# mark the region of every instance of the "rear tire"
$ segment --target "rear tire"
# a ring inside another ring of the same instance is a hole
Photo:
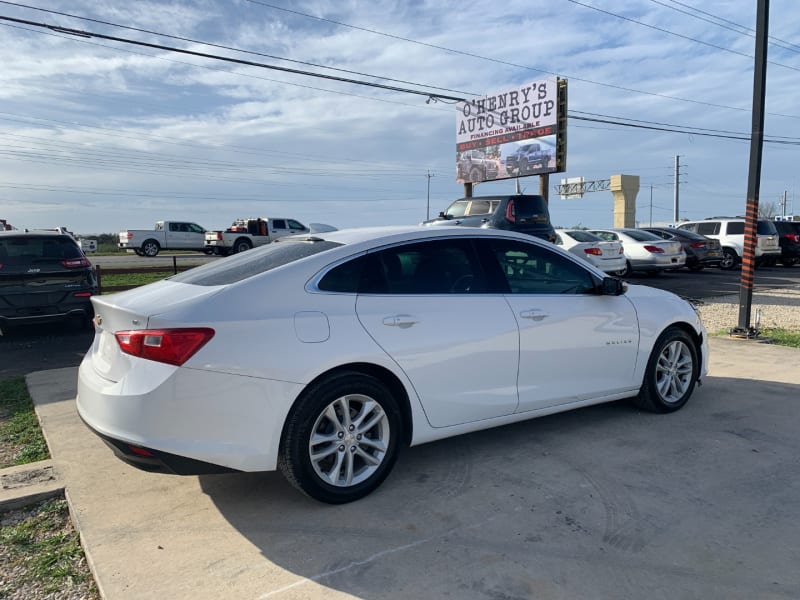
[[[626,277],[631,275],[632,271],[631,265],[629,261],[626,261],[625,268],[624,268],[620,270],[615,273],[614,274],[619,277]]]
[[[142,245],[141,249],[144,255],[148,257],[154,257],[158,255],[160,248],[159,244],[154,240],[146,240]]]
[[[723,255],[722,259],[720,263],[720,269],[725,270],[730,270],[736,267],[739,261],[739,257],[733,249],[729,248],[723,248]]]
[[[310,386],[301,396],[287,419],[282,437],[278,468],[292,485],[314,499],[331,504],[339,504],[358,500],[375,490],[388,475],[395,461],[402,432],[398,404],[386,386],[378,378],[346,370]]]
[[[232,253],[237,253],[244,252],[252,248],[252,243],[247,239],[243,238],[238,240],[233,244]]]
[[[634,403],[641,408],[655,413],[667,413],[675,411],[683,407],[691,396],[699,373],[698,355],[694,342],[684,330],[674,326],[666,329],[657,340],[647,364],[642,386],[638,394],[634,399]]]

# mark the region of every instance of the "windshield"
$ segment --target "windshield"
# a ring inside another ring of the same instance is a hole
[[[467,209],[469,204],[469,200],[459,200],[452,203],[444,212],[445,216],[452,217],[461,217],[465,215]]]

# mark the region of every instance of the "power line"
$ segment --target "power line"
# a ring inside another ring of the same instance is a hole
[[[0,20],[6,20],[44,28],[68,34],[84,37],[96,37],[103,39],[196,56],[213,60],[217,60],[256,67],[281,71],[353,84],[428,97],[429,98],[450,100],[455,102],[466,101],[465,98],[439,94],[435,92],[428,92],[323,74],[278,66],[178,48],[81,30],[66,28],[45,23],[41,23],[0,15]],[[749,140],[749,136],[745,134],[728,135],[703,131],[693,127],[683,127],[679,130],[673,126],[667,127],[638,123],[627,123],[610,119],[583,117],[575,115],[569,115],[574,119],[609,124],[614,124],[625,127],[679,133],[684,133],[701,136],[745,140]],[[794,145],[798,142],[776,140],[772,138],[771,143],[779,143]]]
[[[575,0],[567,0],[567,1],[582,7],[586,8],[651,29],[703,45],[747,58],[754,58],[754,56],[749,54],[721,46],[669,30],[609,11]],[[772,61],[767,61],[769,64],[800,72],[800,68]]]
[[[546,74],[618,90],[689,103],[718,108],[749,112],[749,108],[743,108],[657,93],[644,91],[604,82],[593,81],[589,79],[565,74],[484,56],[477,54],[408,38],[313,15],[299,11],[278,6],[258,0],[246,0],[247,2],[311,19],[361,31],[401,41],[494,63]],[[190,39],[141,29],[155,35],[179,39]],[[796,119],[800,119],[800,116],[778,113],[767,113],[771,115]],[[115,27],[125,28],[129,26],[109,22],[101,21]],[[193,41],[193,43],[215,46],[215,44],[201,41]],[[4,0],[0,0],[0,3],[16,5]],[[34,8],[46,12],[55,12],[44,9]],[[334,67],[323,66],[320,68],[335,69]],[[390,78],[374,76],[386,80]],[[280,58],[291,62],[292,59]],[[441,94],[438,98],[447,98]],[[65,30],[66,33],[75,34]],[[422,86],[424,84],[412,84]]]

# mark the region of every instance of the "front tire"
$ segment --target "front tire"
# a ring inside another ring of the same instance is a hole
[[[401,434],[401,419],[397,402],[386,386],[376,378],[358,372],[342,372],[314,384],[303,393],[287,419],[283,432],[278,467],[292,485],[314,499],[331,504],[339,504],[358,500],[375,490],[388,475],[396,459]]]
[[[657,340],[647,364],[642,387],[634,400],[635,404],[641,408],[652,412],[665,413],[676,411],[684,406],[693,392],[699,371],[697,348],[690,336],[682,329],[673,326],[665,330]]]

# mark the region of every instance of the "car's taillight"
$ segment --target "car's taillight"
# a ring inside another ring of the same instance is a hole
[[[516,221],[514,201],[512,198],[508,202],[506,209],[506,219],[511,223],[515,223]]]
[[[624,246],[621,245],[620,248],[619,253],[620,255],[624,254]]]
[[[92,293],[87,291],[88,292],[77,292],[73,293],[73,296],[76,297],[91,297],[92,295]]]
[[[585,248],[584,251],[587,254],[598,256],[602,256],[602,250],[599,248],[593,247],[589,247],[591,248]]]
[[[127,232],[127,236],[126,236],[129,241],[133,238],[133,233],[131,232]]]
[[[121,331],[114,334],[122,352],[142,358],[178,366],[182,365],[211,339],[215,333],[212,328],[184,328],[180,329],[164,329]]]
[[[71,268],[89,267],[91,264],[89,260],[85,258],[77,258],[71,259],[62,260],[61,263],[64,267]]]
[[[647,245],[643,248],[649,252],[654,253],[664,253],[664,249],[663,248],[649,245]]]
[[[689,246],[693,248],[704,248],[706,247],[706,243],[702,241],[695,241],[689,243]]]
[[[791,241],[795,243],[800,243],[800,234],[787,234],[786,237]]]

